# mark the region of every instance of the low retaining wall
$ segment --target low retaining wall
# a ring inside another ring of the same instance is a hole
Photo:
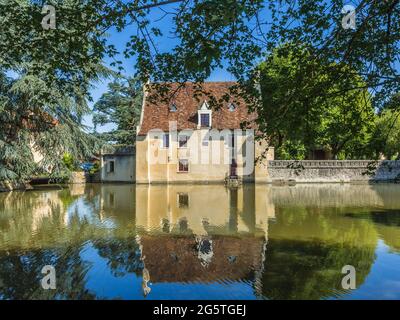
[[[275,160],[268,163],[269,182],[275,183],[284,182],[314,183],[315,182],[325,183],[340,182],[365,182],[396,181],[400,181],[400,161],[393,161],[347,160],[342,161],[338,160],[304,161],[293,161]]]
[[[87,182],[87,178],[85,172],[72,172],[70,177],[69,182],[71,184],[85,184]]]
[[[30,184],[26,183],[20,183],[4,182],[0,182],[0,192],[9,192],[15,190],[31,190],[32,188],[32,186]]]

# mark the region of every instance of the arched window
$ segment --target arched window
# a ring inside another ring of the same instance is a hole
[[[176,112],[177,110],[177,108],[174,102],[170,107],[169,111],[172,112]]]

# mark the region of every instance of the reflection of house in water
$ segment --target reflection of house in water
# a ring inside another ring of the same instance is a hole
[[[237,189],[229,189],[219,185],[196,185],[142,186],[138,185],[136,189],[136,222],[137,228],[141,235],[141,242],[146,266],[152,283],[165,282],[212,282],[223,279],[227,279],[231,281],[248,280],[256,280],[263,267],[263,259],[269,218],[274,216],[274,206],[268,201],[267,192],[267,187],[250,185]]]
[[[263,262],[264,238],[260,236],[237,237],[225,235],[212,237],[213,255],[211,260],[205,267],[198,258],[195,239],[190,236],[176,237],[167,235],[159,237],[147,235],[142,237],[143,250],[145,257],[146,267],[149,271],[150,278],[152,283],[163,282],[194,282],[199,281],[212,282],[218,280],[228,279],[232,281],[237,280],[251,279],[255,277],[255,273],[261,269]]]
[[[32,225],[31,229],[33,233],[39,229],[42,224],[44,219],[54,219],[55,213],[56,212],[60,213],[59,218],[63,221],[60,221],[63,226],[67,225],[68,218],[65,210],[64,205],[60,198],[59,192],[55,191],[50,192],[42,192],[38,193],[36,200],[33,205],[30,209],[32,213]]]
[[[132,220],[135,214],[135,185],[111,185],[105,184],[102,185],[99,193],[100,197],[100,214],[101,218],[104,218],[114,216],[118,216],[118,218],[129,215]]]
[[[146,232],[165,230],[165,226],[169,225],[169,233],[182,233],[186,219],[189,233],[198,235],[215,233],[222,234],[267,232],[267,225],[268,219],[274,217],[274,206],[270,201],[268,186],[256,185],[246,185],[238,189],[228,189],[221,185],[212,185],[136,185],[136,225]]]
[[[118,222],[120,226],[123,226],[125,222],[130,223],[133,219],[135,215],[135,185],[121,185],[105,184],[101,186],[99,191],[100,201],[100,211],[99,209],[100,220],[102,221],[106,219],[112,219],[117,220],[114,222]]]

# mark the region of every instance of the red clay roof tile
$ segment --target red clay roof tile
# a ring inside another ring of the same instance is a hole
[[[178,130],[191,129],[196,129],[198,122],[198,110],[202,105],[204,101],[210,102],[210,95],[217,100],[221,99],[224,95],[229,94],[229,88],[237,84],[234,82],[208,82],[201,85],[203,89],[209,95],[201,94],[195,99],[196,89],[194,83],[186,83],[180,87],[178,83],[171,83],[169,88],[168,101],[155,98],[157,96],[156,89],[150,85],[146,95],[151,98],[145,100],[140,129],[137,135],[146,135],[150,129],[160,129],[166,132],[169,132],[169,122],[176,121]],[[246,105],[241,97],[231,97],[228,102],[224,101],[212,110],[212,128],[221,130],[224,129],[241,129],[241,124],[246,121],[250,122],[255,119],[254,114],[250,114]],[[174,112],[170,111],[170,108],[174,103],[178,111]],[[234,111],[230,111],[229,107],[232,102],[236,107]]]

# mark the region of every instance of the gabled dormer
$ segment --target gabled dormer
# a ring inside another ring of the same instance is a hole
[[[207,102],[208,101],[204,101],[198,110],[198,128],[211,128],[212,124],[212,111],[209,106]]]

